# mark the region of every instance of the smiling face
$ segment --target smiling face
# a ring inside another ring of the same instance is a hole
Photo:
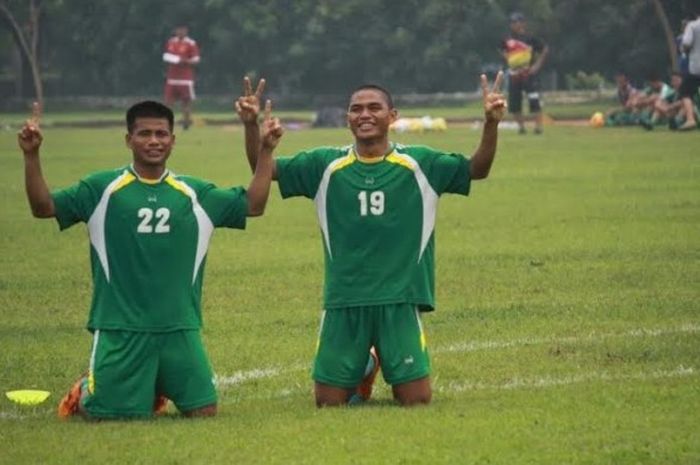
[[[133,151],[134,168],[140,176],[148,178],[158,178],[164,172],[167,160],[172,150],[175,141],[175,137],[166,118],[148,117],[137,117],[131,130],[126,136],[126,145]]]
[[[397,118],[397,113],[396,109],[390,106],[387,96],[379,90],[375,89],[361,89],[354,93],[351,97],[347,113],[347,119],[348,125],[355,138],[357,143],[371,143],[384,140],[388,138],[389,127]]]

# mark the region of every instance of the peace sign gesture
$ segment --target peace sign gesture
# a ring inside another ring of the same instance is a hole
[[[283,134],[284,130],[280,122],[279,118],[273,117],[271,116],[272,105],[271,100],[268,99],[265,104],[263,124],[261,130],[262,147],[267,149],[274,150]]]
[[[260,110],[260,103],[266,82],[264,78],[259,81],[254,92],[253,92],[250,78],[246,76],[243,81],[243,96],[239,97],[235,102],[235,108],[241,120],[245,124],[249,124],[256,123],[257,121]]]
[[[32,111],[30,116],[26,121],[18,133],[18,143],[23,152],[27,155],[36,155],[42,142],[43,138],[40,128],[41,112],[41,107],[37,101],[32,104]]]
[[[499,71],[495,79],[493,86],[489,89],[489,84],[485,74],[480,75],[483,104],[486,120],[492,122],[499,122],[503,119],[507,105],[505,98],[500,92],[500,89],[503,77],[503,72]]]

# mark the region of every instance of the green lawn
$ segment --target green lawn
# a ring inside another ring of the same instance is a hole
[[[48,112],[43,119],[46,126],[96,125],[121,125],[124,118],[123,112],[118,110],[67,112]],[[481,102],[469,102],[463,106],[441,107],[412,107],[400,108],[400,115],[406,117],[420,117],[424,116],[441,117],[453,120],[466,119],[480,119],[483,114]],[[559,103],[545,104],[544,113],[555,119],[588,119],[595,111],[603,111],[615,105],[612,100],[599,100],[579,103]],[[227,123],[238,123],[238,118],[235,114],[232,106],[230,112],[203,110],[195,109],[194,115],[195,123],[201,125]],[[311,110],[302,110],[276,109],[274,114],[284,120],[306,122],[311,123],[315,117],[315,112]],[[0,113],[0,127],[18,128],[26,118],[26,113]]]
[[[85,226],[76,226],[61,234],[53,221],[31,219],[24,196],[22,164],[13,130],[0,131],[0,309],[0,390],[35,387],[53,392],[48,401],[37,407],[20,407],[0,398],[0,463],[161,464],[229,463],[582,464],[700,464],[700,195],[700,132],[678,134],[663,130],[645,132],[636,128],[602,129],[549,125],[543,136],[521,136],[504,129],[491,179],[473,184],[471,197],[443,196],[437,224],[437,311],[424,317],[433,364],[434,403],[427,408],[403,409],[392,404],[389,388],[379,381],[372,400],[361,408],[315,409],[309,374],[321,308],[322,247],[311,201],[300,199],[282,201],[274,187],[266,217],[250,220],[247,232],[217,231],[210,247],[204,289],[205,340],[218,378],[220,413],[216,419],[188,421],[173,415],[151,421],[86,424],[79,420],[62,422],[55,417],[56,402],[88,362],[91,338],[84,328],[91,291]],[[85,173],[128,163],[122,129],[45,129],[44,172],[52,187],[69,185]],[[226,185],[248,183],[240,128],[207,126],[180,133],[170,167]],[[469,153],[478,145],[478,131],[451,129],[444,134],[400,135],[396,140]],[[348,132],[341,130],[287,131],[279,150],[282,155],[309,146],[348,143]]]

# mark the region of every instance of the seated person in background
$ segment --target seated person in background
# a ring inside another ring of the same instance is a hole
[[[660,90],[658,97],[654,100],[650,117],[641,120],[640,123],[645,129],[652,130],[656,124],[668,120],[670,129],[676,129],[677,118],[683,118],[684,113],[678,91],[682,81],[682,76],[680,72],[674,72],[671,76],[671,86],[664,84],[659,87],[659,81],[649,83],[652,87],[656,85]]]
[[[666,83],[655,73],[649,75],[648,86],[638,92],[633,105],[634,109],[638,112],[647,112],[651,114],[658,99],[666,96],[672,92],[672,88]]]
[[[615,75],[617,90],[617,98],[620,106],[608,110],[605,115],[606,125],[612,126],[619,125],[634,124],[634,111],[639,91],[633,87],[625,73],[619,72]]]

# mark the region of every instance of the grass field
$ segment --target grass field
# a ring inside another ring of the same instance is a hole
[[[123,111],[114,110],[72,112],[49,112],[44,119],[45,125],[49,126],[54,125],[63,126],[91,124],[114,125],[121,125],[124,118]],[[445,107],[417,107],[401,108],[400,115],[406,117],[420,117],[424,116],[441,117],[451,119],[480,119],[482,114],[481,101],[472,101],[463,106]],[[606,100],[597,100],[578,103],[555,103],[546,105],[545,110],[546,114],[555,119],[586,119],[596,111],[602,111],[616,105],[612,99]],[[196,109],[194,113],[195,123],[201,123],[218,124],[228,122],[238,122],[231,105],[231,111],[212,111]],[[315,115],[314,111],[278,109],[274,113],[284,120],[290,120],[310,123],[314,121]],[[0,113],[0,127],[18,128],[26,118],[26,113]]]
[[[309,200],[281,200],[275,186],[265,218],[251,219],[247,232],[217,231],[210,247],[204,290],[205,339],[218,379],[221,412],[216,419],[188,421],[173,415],[151,421],[86,424],[79,420],[62,422],[55,417],[55,405],[76,376],[87,367],[91,339],[84,327],[91,290],[86,232],[82,225],[59,234],[54,221],[31,219],[24,196],[22,162],[12,131],[0,132],[0,250],[0,389],[37,388],[53,392],[48,402],[36,407],[20,407],[0,398],[0,464],[48,463],[151,464],[287,463],[518,464],[699,464],[700,452],[700,133],[550,126],[543,136],[522,136],[503,130],[492,178],[473,185],[471,197],[446,196],[441,200],[437,226],[437,311],[424,317],[433,364],[434,403],[427,408],[401,409],[392,403],[389,389],[380,381],[371,402],[358,408],[315,409],[309,375],[320,311],[323,248]],[[121,129],[45,130],[44,172],[52,187],[69,185],[85,173],[128,163]],[[242,132],[234,127],[202,127],[180,135],[170,168],[208,178],[222,185],[247,184],[249,177],[242,153]],[[478,131],[456,127],[443,134],[401,135],[397,140],[470,153],[477,145]],[[348,143],[348,132],[341,130],[288,131],[278,152],[285,154],[309,146]]]

